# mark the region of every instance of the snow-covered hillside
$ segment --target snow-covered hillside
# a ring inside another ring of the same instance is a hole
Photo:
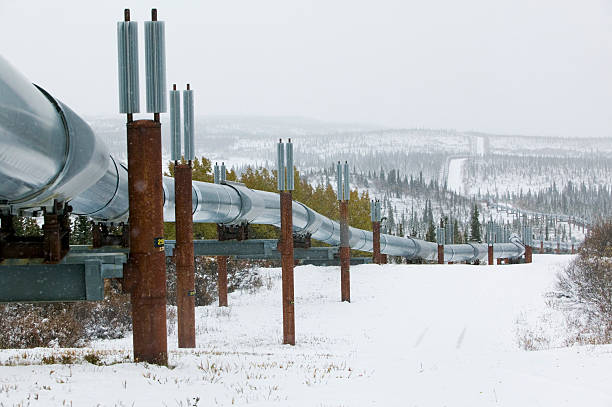
[[[207,406],[224,405],[291,406],[612,406],[609,368],[612,362],[611,346],[578,347],[525,352],[517,346],[517,320],[523,315],[536,315],[546,308],[544,295],[551,287],[557,270],[572,258],[568,256],[534,255],[534,264],[505,266],[433,265],[367,265],[351,267],[352,303],[339,303],[339,268],[304,266],[295,269],[297,346],[282,346],[280,269],[261,269],[268,283],[257,292],[238,292],[231,295],[229,309],[212,306],[197,308],[197,350],[176,350],[176,334],[170,335],[170,368],[120,362],[129,356],[132,340],[99,341],[90,348],[73,350],[77,359],[95,349],[106,362],[121,361],[107,366],[95,366],[87,363],[39,365],[42,355],[61,354],[62,349],[0,350],[0,405],[59,406]]]

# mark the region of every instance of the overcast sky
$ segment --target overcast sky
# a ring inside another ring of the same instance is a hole
[[[132,20],[140,21],[141,66],[144,70],[142,22],[150,19],[150,7],[159,7],[159,19],[166,21],[167,73],[168,83],[189,84],[197,91],[196,108],[198,114],[268,115],[273,116],[299,115],[330,121],[364,122],[396,127],[449,128],[511,134],[562,136],[612,136],[612,0],[380,0],[372,1],[350,0],[240,0],[152,2],[138,1],[0,1],[0,53],[29,78],[82,114],[112,114],[118,112],[117,79],[116,22],[122,19],[124,6],[132,8]]]

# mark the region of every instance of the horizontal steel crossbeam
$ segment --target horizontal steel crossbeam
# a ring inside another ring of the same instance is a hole
[[[43,264],[40,259],[19,259],[5,260],[0,267],[0,302],[43,302],[76,301],[95,301],[104,299],[104,278],[123,278],[123,264],[127,259],[128,248],[106,246],[94,249],[85,245],[73,245],[65,258],[59,264]],[[280,253],[277,248],[278,241],[274,239],[254,239],[242,241],[194,240],[194,255],[199,256],[230,256],[243,259],[280,259]],[[338,265],[338,247],[312,247],[308,249],[294,248],[295,260],[311,264]],[[166,256],[172,256],[177,242],[168,239],[164,248]],[[355,264],[366,263],[367,259],[355,259]]]
[[[280,259],[280,252],[277,248],[278,241],[274,239],[250,239],[241,241],[231,240],[224,241],[212,240],[194,240],[194,255],[199,256],[232,256],[237,258],[254,259]],[[337,257],[338,251],[338,247],[312,247],[308,249],[294,248],[294,258],[297,260],[332,260]],[[174,240],[167,240],[165,243],[166,256],[172,256],[173,251],[176,244]]]
[[[78,301],[99,301],[104,299],[104,278],[121,278],[123,274],[123,264],[126,260],[126,255],[122,253],[78,252],[78,248],[76,253],[70,253],[58,264],[44,264],[37,260],[25,260],[5,261],[0,267],[0,302],[55,302]]]

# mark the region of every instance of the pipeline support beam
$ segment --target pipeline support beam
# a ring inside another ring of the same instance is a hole
[[[281,240],[280,245],[281,253],[282,275],[282,297],[283,319],[283,344],[295,345],[295,322],[294,299],[294,264],[292,218],[292,195],[290,191],[280,191],[281,229]]]
[[[440,245],[440,244],[437,246],[438,250],[437,263],[440,264],[444,264],[444,245]]]
[[[218,307],[228,307],[228,291],[227,276],[228,256],[218,256],[216,257],[218,269],[217,281],[218,291]]]
[[[176,163],[174,168],[175,174],[175,215],[176,237],[176,247],[174,251],[176,262],[177,284],[177,311],[178,333],[178,348],[195,348],[195,273],[193,237],[192,202],[192,169],[190,164],[180,164]]]
[[[130,250],[127,270],[127,287],[130,292],[132,308],[134,358],[136,362],[145,362],[163,365],[167,365],[166,294],[166,278],[165,257],[163,241],[163,206],[161,142],[161,124],[157,121],[140,120],[127,123],[128,164],[130,169],[128,176],[128,182],[130,217],[129,223],[130,235]]]
[[[340,212],[340,248],[339,255],[340,253],[341,282],[341,302],[350,302],[350,255],[348,217],[348,200],[343,200],[339,202]]]
[[[380,233],[381,227],[380,222],[376,221],[372,222],[373,236],[373,262],[376,264],[381,264],[381,262],[380,255],[381,257],[380,248]]]
[[[526,245],[525,248],[525,263],[532,263],[532,247],[528,245]]]

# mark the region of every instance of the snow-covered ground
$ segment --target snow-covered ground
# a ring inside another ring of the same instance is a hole
[[[557,270],[569,261],[571,256],[535,255],[533,264],[505,266],[433,265],[367,265],[351,267],[352,303],[341,303],[338,267],[300,266],[295,271],[297,346],[282,346],[280,269],[261,269],[267,283],[260,291],[232,293],[229,308],[201,307],[197,310],[197,350],[177,350],[175,333],[170,336],[170,368],[129,363],[95,366],[84,362],[71,365],[26,365],[58,350],[0,351],[0,362],[11,365],[0,367],[0,406],[27,405],[123,406],[213,406],[218,405],[297,406],[612,406],[611,346],[577,347],[528,352],[518,348],[516,334],[518,316],[534,315],[545,309],[544,293],[551,288]],[[131,338],[96,342],[90,348],[75,350],[77,356],[98,350],[106,361],[120,361],[130,356]]]
[[[467,159],[468,158],[459,158],[450,160],[448,173],[447,188],[452,191],[454,191],[459,194],[464,194],[465,190],[464,183],[464,165]]]

